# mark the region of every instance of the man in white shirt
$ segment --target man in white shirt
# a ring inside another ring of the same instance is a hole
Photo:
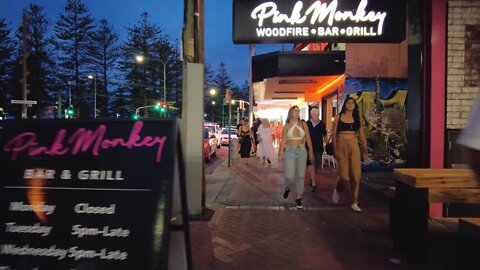
[[[471,153],[470,162],[471,166],[475,171],[479,180],[480,180],[480,91],[477,95],[476,102],[473,107],[468,121],[459,138],[457,142],[458,143],[463,145],[469,149]]]

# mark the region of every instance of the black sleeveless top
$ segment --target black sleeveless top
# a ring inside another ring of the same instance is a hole
[[[352,131],[357,132],[359,129],[358,125],[354,122],[350,123],[342,122],[340,116],[339,119],[337,129],[337,134],[338,132],[347,131]]]

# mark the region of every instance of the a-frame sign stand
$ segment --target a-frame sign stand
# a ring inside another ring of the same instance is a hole
[[[4,121],[0,122],[0,162],[4,168],[0,186],[0,269],[147,269],[191,269],[191,256],[184,165],[176,119],[165,120],[125,121],[87,121],[65,120],[50,121],[36,120]]]

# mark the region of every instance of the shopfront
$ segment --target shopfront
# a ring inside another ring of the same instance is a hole
[[[254,95],[258,110],[275,105],[284,109],[284,115],[291,104],[301,107],[301,118],[309,119],[308,110],[317,106],[329,132],[332,127],[333,118],[340,110],[345,99],[350,96],[355,98],[361,109],[361,113],[366,125],[366,132],[372,157],[375,161],[369,168],[373,170],[390,168],[396,166],[405,166],[407,141],[406,99],[408,86],[407,73],[406,9],[405,1],[349,1],[270,1],[234,1],[234,22],[233,41],[237,43],[295,43],[294,50],[290,52],[281,52],[252,56],[252,76]]]

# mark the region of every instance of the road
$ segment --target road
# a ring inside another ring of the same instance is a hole
[[[205,162],[205,174],[207,175],[211,175],[215,169],[216,168],[220,165],[221,165],[224,160],[228,157],[228,145],[225,145],[220,148],[216,150],[216,156],[211,158],[210,162]]]

